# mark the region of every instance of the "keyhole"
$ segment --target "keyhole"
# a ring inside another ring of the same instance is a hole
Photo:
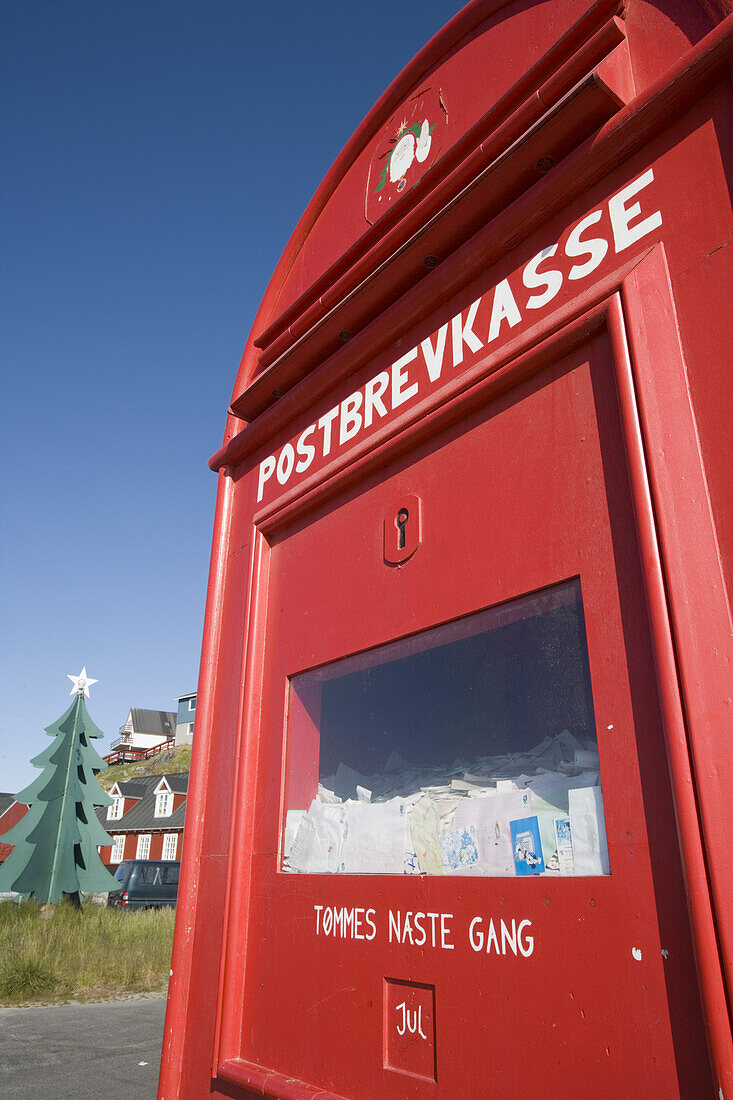
[[[398,512],[396,518],[396,525],[399,531],[398,546],[399,549],[404,549],[406,544],[406,535],[405,531],[407,522],[409,518],[409,513],[408,509],[403,507]]]

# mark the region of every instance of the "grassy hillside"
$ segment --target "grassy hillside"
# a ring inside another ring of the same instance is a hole
[[[109,790],[115,782],[132,779],[139,776],[159,775],[165,773],[178,773],[188,771],[190,767],[191,753],[191,746],[180,745],[165,750],[146,760],[135,763],[112,765],[104,772],[97,774],[97,780],[105,790]]]

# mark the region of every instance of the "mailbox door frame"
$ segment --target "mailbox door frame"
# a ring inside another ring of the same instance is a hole
[[[254,518],[240,721],[240,747],[235,785],[237,811],[232,823],[230,852],[251,851],[258,749],[266,607],[268,536],[299,515],[310,510],[420,438],[549,363],[595,328],[605,327],[612,342],[620,409],[648,608],[668,762],[689,901],[689,913],[709,1043],[718,1081],[730,1073],[731,1055],[722,972],[710,891],[722,883],[709,882],[698,817],[712,829],[720,807],[696,794],[692,770],[714,755],[716,746],[690,742],[687,716],[696,703],[680,692],[698,674],[710,684],[714,674],[688,658],[681,676],[678,653],[694,623],[676,613],[684,582],[671,575],[681,557],[687,565],[694,544],[701,572],[723,578],[709,503],[691,516],[675,510],[690,487],[705,483],[663,244],[656,244],[642,260],[591,290],[595,305],[576,301],[551,318],[553,334],[526,350],[527,336],[503,349],[499,362],[463,393],[447,392],[438,409],[401,436],[398,423],[387,441],[296,499],[261,510]],[[217,1013],[217,1027],[213,1076],[272,1097],[336,1096],[305,1082],[241,1057],[242,997],[246,979],[247,915],[253,887],[251,861],[234,860],[229,873]],[[707,615],[716,638],[725,632],[718,599],[708,587],[698,593],[695,619]],[[675,417],[669,417],[670,402],[675,401]]]

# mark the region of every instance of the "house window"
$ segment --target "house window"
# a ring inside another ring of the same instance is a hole
[[[189,711],[194,711],[196,708],[196,697],[194,696],[188,700],[188,707]]]
[[[139,835],[137,841],[136,859],[148,859],[150,850],[151,836],[148,834],[144,835]]]
[[[163,790],[158,792],[156,796],[155,817],[164,817],[171,816],[173,808],[173,797],[170,791]]]
[[[189,728],[188,726],[190,736],[193,736],[194,730],[194,723],[189,723]]]
[[[177,833],[170,833],[164,835],[162,854],[162,859],[167,860],[175,860],[176,858],[178,835]]]
[[[124,800],[123,796],[114,795],[112,804],[108,807],[107,816],[107,820],[116,820],[122,817],[123,812]]]
[[[111,850],[110,863],[118,863],[122,861],[124,853],[125,835],[117,835],[114,839],[114,843]]]

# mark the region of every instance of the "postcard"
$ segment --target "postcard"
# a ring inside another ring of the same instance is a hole
[[[521,876],[529,876],[544,873],[545,867],[540,838],[539,824],[537,816],[533,816],[510,821],[510,828],[516,875]]]
[[[559,870],[562,875],[574,875],[574,865],[571,824],[569,816],[563,816],[554,819],[554,829],[556,841],[556,852],[559,866]]]
[[[445,873],[474,867],[479,862],[479,855],[474,825],[451,830],[441,837],[440,841],[443,864]]]

